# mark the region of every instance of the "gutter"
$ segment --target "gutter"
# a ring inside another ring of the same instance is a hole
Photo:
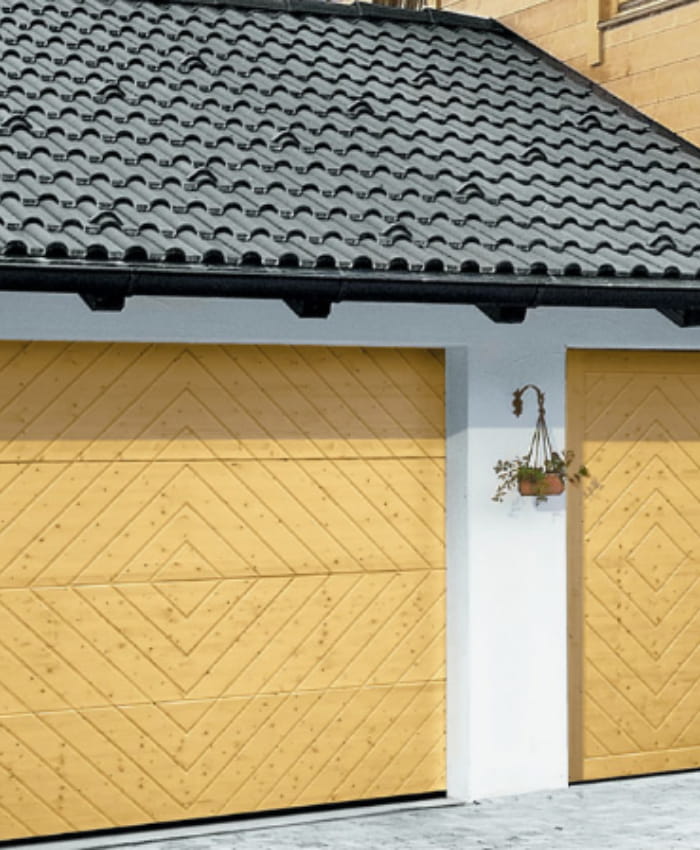
[[[326,318],[333,303],[348,302],[457,304],[478,306],[495,321],[514,323],[524,320],[527,309],[543,306],[558,307],[597,307],[658,309],[682,327],[700,324],[700,282],[696,278],[612,277],[499,274],[396,272],[282,269],[197,267],[176,264],[132,265],[113,263],[49,263],[41,261],[11,261],[0,265],[0,290],[19,292],[41,292],[78,294],[95,310],[122,310],[127,297],[137,296],[275,299],[284,301],[301,317]]]

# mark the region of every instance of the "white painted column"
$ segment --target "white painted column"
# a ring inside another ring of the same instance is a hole
[[[565,496],[553,498],[537,507],[533,499],[510,495],[503,504],[491,501],[497,483],[493,469],[496,460],[526,453],[536,417],[535,397],[526,397],[524,415],[516,420],[511,409],[512,390],[527,383],[537,383],[546,394],[548,419],[557,448],[564,449],[565,351],[560,342],[552,346],[528,346],[526,360],[519,356],[517,345],[522,334],[500,327],[489,340],[469,347],[469,371],[466,391],[469,423],[466,468],[466,557],[463,564],[451,608],[454,617],[456,606],[466,619],[466,634],[451,632],[450,639],[464,640],[467,699],[463,717],[467,728],[466,765],[454,785],[460,796],[468,799],[565,786],[568,781],[567,701],[567,593]]]
[[[458,799],[467,799],[469,795],[469,721],[470,668],[468,614],[468,495],[467,491],[468,419],[467,389],[468,383],[468,353],[466,348],[446,349],[445,370],[446,402],[446,504],[447,602],[446,606],[447,634],[447,796]]]

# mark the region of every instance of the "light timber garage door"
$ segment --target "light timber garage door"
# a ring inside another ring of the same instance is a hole
[[[571,526],[572,722],[572,779],[589,779],[700,767],[700,353],[599,351],[570,353],[568,430],[572,447],[591,469],[593,485],[584,497],[570,489]]]
[[[444,790],[444,487],[443,366],[441,354],[426,351],[266,347],[2,343],[0,352],[0,837],[5,839]]]

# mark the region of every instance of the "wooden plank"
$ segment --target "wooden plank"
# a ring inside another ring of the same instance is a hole
[[[40,787],[42,800],[71,829],[76,831],[110,827],[120,822],[138,822],[148,817],[134,795],[124,794],[106,777],[102,763],[95,765],[79,757],[72,740],[73,736],[83,726],[78,722],[73,728],[70,724],[78,718],[74,711],[62,714],[62,734],[58,734],[45,715],[24,715],[5,719],[5,729],[22,746],[13,748],[16,755],[14,767],[18,781],[34,787]]]
[[[681,135],[693,144],[700,147],[700,122],[697,125],[682,132]]]
[[[402,426],[416,436],[421,437],[425,434],[438,437],[444,433],[445,427],[444,394],[444,367],[442,359],[422,350],[412,349],[377,348],[363,350],[364,356],[372,361],[380,372],[390,379],[399,397],[408,401],[410,405],[411,417],[402,418]],[[444,442],[438,442],[436,448],[439,457],[444,446]],[[366,373],[366,369],[360,366],[361,374]]]
[[[505,15],[512,14],[527,9],[531,7],[546,4],[550,0],[457,0],[457,5],[451,3],[449,7],[451,11],[460,11],[471,14],[480,15],[486,17],[500,18]],[[443,2],[443,9],[448,9],[447,4]]]
[[[697,127],[700,122],[700,91],[692,94],[644,105],[645,114],[679,133]],[[698,26],[697,34],[700,38],[700,26]]]
[[[421,793],[415,789],[425,787],[440,788],[444,783],[444,779],[436,768],[444,758],[445,748],[445,742],[443,736],[438,736],[437,740],[433,742],[431,747],[427,749],[422,758],[408,774],[401,788],[401,794]],[[428,741],[428,735],[431,731],[426,723],[425,732],[421,737]],[[434,713],[439,714],[443,710],[440,706]]]
[[[343,397],[367,401],[353,404],[353,408],[372,433],[384,444],[390,455],[402,457],[441,455],[445,448],[441,436],[444,432],[444,416],[436,412],[430,413],[430,418],[424,414],[417,403],[403,394],[392,371],[381,367],[381,355],[376,353],[371,356],[363,350],[345,349],[334,349],[332,357],[317,358],[316,367],[328,382],[342,389]],[[433,409],[443,407],[439,395],[431,393],[421,399]]]
[[[16,838],[33,836],[37,834],[52,835],[72,830],[73,823],[65,818],[65,812],[57,812],[54,804],[58,794],[54,775],[41,759],[20,739],[12,733],[12,719],[0,718],[0,751],[4,754],[3,763],[0,767],[0,825],[6,830],[0,836]]]
[[[444,714],[444,690],[437,684],[427,684],[414,688],[395,688],[391,693],[391,699],[386,706],[389,722],[373,736],[373,746],[355,762],[342,781],[333,791],[334,796],[344,799],[354,796],[359,789],[361,798],[380,798],[386,796],[387,787],[403,786],[410,775],[422,760],[427,750],[432,751],[436,741],[443,740]]]
[[[575,26],[587,20],[588,12],[588,0],[549,0],[549,2],[532,5],[525,9],[499,17],[505,24],[529,39],[536,41],[542,36]]]
[[[337,467],[347,480],[365,495],[387,524],[393,529],[417,552],[426,563],[440,570],[444,560],[444,511],[441,504],[428,493],[419,481],[411,475],[411,460],[403,464],[396,461],[379,461],[362,464],[357,462],[339,461]]]
[[[386,561],[380,550],[331,498],[325,489],[323,471],[327,467],[321,462],[269,461],[261,464],[230,464],[231,474],[245,489],[241,492],[252,492],[264,506],[264,510],[259,512],[256,522],[264,538],[272,536],[273,541],[293,536],[296,540],[292,551],[301,553],[300,540],[306,548],[306,554],[293,560],[295,573],[361,572],[375,564],[377,568],[386,567]]]
[[[229,797],[235,797],[237,804],[246,810],[251,811],[268,808],[282,808],[294,803],[298,790],[298,777],[299,763],[310,752],[315,750],[317,766],[328,756],[328,749],[319,747],[318,742],[327,728],[336,722],[355,692],[338,690],[289,695],[274,716],[274,728],[278,736],[278,741],[265,740],[265,733],[263,729],[260,742],[252,748],[256,753],[256,758],[252,759],[248,774],[237,776],[237,784],[228,789]]]
[[[589,780],[603,779],[613,776],[619,777],[652,774],[685,769],[687,765],[700,766],[700,747],[694,746],[658,753],[634,754],[593,758],[587,761],[585,770],[584,779]]]
[[[416,618],[420,619],[423,614],[432,610],[434,618],[440,623],[443,606],[435,604],[444,598],[444,576],[435,570],[424,574],[423,579],[396,608],[391,607],[385,610],[381,618],[374,617],[374,622],[380,625],[370,642],[358,646],[353,657],[334,681],[334,686],[345,687],[353,685],[383,685],[392,683],[390,677],[386,674],[391,672],[393,664],[385,661],[385,656],[395,653],[399,643],[407,639],[415,625]],[[403,662],[398,666],[406,670],[410,661],[410,644],[404,649]],[[421,639],[426,637],[419,632],[414,638]]]
[[[394,635],[382,630],[389,616],[421,599],[422,587],[430,578],[431,574],[410,572],[405,574],[383,574],[375,577],[371,574],[354,588],[354,592],[343,606],[348,606],[356,610],[360,598],[370,596],[367,606],[358,611],[356,617],[334,641],[330,641],[322,659],[312,666],[298,685],[300,689],[323,688],[339,688],[362,686],[365,681],[401,643],[401,629]],[[410,662],[410,649],[404,651],[404,659],[407,666]],[[373,655],[372,650],[373,645],[377,648]]]
[[[386,741],[386,735],[391,736],[397,745],[403,744],[411,736],[421,711],[416,708],[425,700],[430,701],[435,694],[443,691],[439,684],[424,686],[411,685],[402,687],[361,689],[337,716],[337,725],[328,726],[319,740],[319,745],[329,756],[319,770],[308,750],[296,765],[291,778],[295,789],[295,805],[310,805],[322,795],[327,799],[337,802],[347,799],[364,799],[377,793],[376,787],[372,786],[382,761],[373,742]],[[386,791],[398,777],[394,777],[386,782],[380,796],[387,796]],[[349,782],[349,771],[354,769],[353,780]],[[366,718],[358,725],[357,717]]]
[[[591,33],[590,24],[586,21],[542,36],[537,40],[539,46],[559,59],[566,62],[583,53],[588,56],[590,33]]]
[[[631,73],[624,77],[606,82],[606,88],[619,97],[639,107],[645,107],[657,103],[665,103],[680,97],[692,96],[700,91],[700,53],[683,61],[675,62],[636,73]]]
[[[423,569],[434,566],[434,561],[427,558],[418,545],[413,546],[413,537],[421,538],[426,532],[419,526],[410,537],[404,537],[394,520],[387,520],[383,507],[375,504],[374,494],[365,490],[346,475],[341,463],[319,462],[309,468],[309,477],[318,482],[326,497],[334,503],[350,522],[347,547],[352,548],[353,541],[360,539],[367,540],[376,554],[363,563],[364,569]],[[400,516],[406,512],[394,502],[394,508]],[[369,548],[366,541],[363,548]],[[338,528],[337,535],[343,531]]]

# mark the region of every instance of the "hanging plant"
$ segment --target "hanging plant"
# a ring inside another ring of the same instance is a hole
[[[574,456],[572,451],[558,452],[553,449],[546,421],[544,401],[545,395],[537,386],[529,384],[513,392],[513,412],[518,417],[522,414],[523,406],[522,395],[529,389],[536,391],[538,403],[538,413],[535,428],[527,454],[510,459],[498,460],[494,467],[498,480],[498,487],[493,497],[494,501],[501,502],[509,491],[517,489],[521,495],[535,497],[536,503],[545,502],[549,496],[559,495],[564,492],[566,482],[578,483],[582,477],[590,475],[583,465],[572,471]]]

